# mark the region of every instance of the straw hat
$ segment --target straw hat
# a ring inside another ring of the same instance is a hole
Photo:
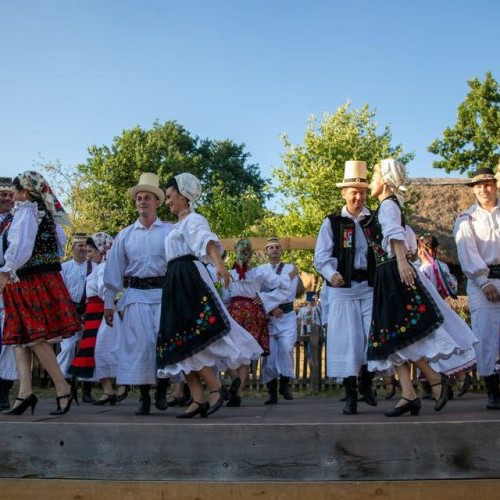
[[[160,203],[164,203],[165,196],[163,190],[159,186],[159,179],[157,175],[153,173],[147,172],[142,174],[137,185],[129,189],[128,192],[134,200],[138,192],[148,192],[154,194],[159,199]]]
[[[344,175],[343,181],[341,183],[337,183],[336,186],[342,188],[346,187],[367,188],[370,186],[367,182],[367,167],[366,162],[362,161],[350,160],[345,162]]]
[[[487,167],[483,167],[478,169],[474,172],[472,177],[466,183],[466,185],[472,186],[480,182],[492,180],[497,180],[494,173],[493,169]]]

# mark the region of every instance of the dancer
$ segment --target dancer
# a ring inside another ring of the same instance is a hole
[[[99,379],[103,387],[103,394],[99,400],[91,402],[95,405],[100,405],[108,403],[115,404],[117,399],[112,386],[111,378],[116,377],[116,352],[117,338],[115,334],[102,320],[104,312],[104,290],[103,277],[106,255],[113,243],[112,237],[104,232],[97,232],[86,239],[88,260],[97,265],[86,281],[86,307],[84,321],[84,331],[78,346],[78,351],[72,362],[69,372],[76,377],[84,379]],[[102,346],[108,352],[102,353]],[[106,360],[105,364],[110,366],[104,366],[103,355]],[[108,327],[101,330],[101,326]],[[99,359],[97,355],[99,351]]]
[[[65,224],[70,224],[68,217],[43,176],[35,171],[25,171],[13,179],[15,207],[13,220],[3,237],[7,247],[4,256],[4,264],[0,269],[0,289],[4,297],[6,321],[4,334],[2,340],[3,344],[15,346],[16,363],[20,381],[18,397],[11,408],[3,413],[20,416],[29,407],[33,414],[38,398],[33,394],[31,367],[33,350],[52,379],[57,393],[57,408],[49,413],[53,415],[61,415],[67,412],[76,396],[61,371],[50,343],[56,342],[81,330],[81,323],[60,274],[61,267],[58,251],[55,221]]]
[[[218,277],[228,286],[231,278],[221,258],[223,250],[217,237],[211,230],[205,218],[195,212],[196,203],[201,194],[201,184],[193,174],[183,173],[170,179],[166,188],[166,203],[171,213],[177,216],[178,221],[165,240],[165,249],[168,266],[163,287],[161,316],[157,352],[158,372],[163,376],[173,376],[183,373],[190,389],[193,401],[184,413],[178,414],[177,418],[191,418],[197,415],[205,417],[220,409],[225,399],[225,390],[213,369],[234,369],[246,365],[261,355],[262,350],[252,336],[232,319],[224,305],[203,262],[211,262],[215,267]],[[208,402],[204,397],[202,379],[207,386],[209,391]]]
[[[81,318],[83,323],[85,311],[86,299],[85,285],[87,277],[95,267],[96,264],[87,259],[87,235],[84,233],[75,233],[72,242],[72,248],[73,258],[61,264],[62,269],[61,273],[64,282],[75,306],[77,312]],[[61,370],[67,379],[72,378],[68,372],[76,352],[79,341],[81,340],[83,331],[79,331],[74,335],[62,341],[60,345],[60,351],[57,356],[57,360]],[[86,403],[92,403],[93,400],[91,392],[92,388],[92,382],[88,381],[82,381],[82,401]]]
[[[243,238],[238,241],[235,246],[236,259],[233,268],[229,271],[231,279],[228,287],[223,289],[223,300],[228,306],[228,311],[238,324],[251,333],[263,350],[262,356],[269,356],[269,335],[267,314],[270,306],[259,298],[259,293],[264,286],[269,289],[278,288],[286,290],[290,289],[290,282],[298,273],[295,267],[290,273],[280,276],[271,270],[266,273],[260,268],[252,268],[250,264],[253,252],[250,240]],[[230,389],[230,396],[227,406],[234,407],[241,405],[241,396],[249,371],[249,365],[243,365],[231,374],[233,379]]]
[[[405,190],[406,173],[403,165],[396,160],[387,159],[375,166],[370,188],[372,196],[377,197],[380,203],[376,211],[363,225],[367,241],[374,251],[377,263],[375,275],[372,320],[368,343],[368,363],[370,371],[386,370],[393,366],[401,384],[402,396],[393,409],[385,412],[386,417],[400,416],[407,412],[417,416],[422,405],[414,390],[410,376],[409,362],[414,362],[430,383],[436,400],[435,411],[441,411],[448,399],[448,377],[433,370],[428,362],[463,352],[470,348],[477,340],[463,320],[444,302],[435,288],[408,261],[404,219],[401,209],[402,198],[395,195]]]
[[[269,311],[270,355],[262,359],[262,374],[268,390],[268,398],[263,404],[278,404],[278,392],[287,400],[293,400],[293,396],[290,381],[294,376],[294,362],[293,355],[294,347],[297,337],[297,321],[293,306],[297,293],[297,288],[299,284],[299,277],[294,277],[288,290],[277,288],[273,290],[264,289],[259,295]],[[274,273],[278,275],[291,272],[294,268],[294,264],[281,262],[283,250],[280,242],[277,237],[268,238],[265,250],[270,263],[258,267],[259,271],[267,274]]]
[[[119,339],[117,359],[117,385],[140,385],[140,405],[134,414],[139,415],[149,415],[151,405],[150,388],[156,379],[156,366],[155,357],[161,306],[161,289],[166,269],[166,261],[164,251],[164,240],[172,228],[172,224],[162,222],[157,216],[157,211],[164,200],[164,193],[159,187],[159,179],[155,173],[142,173],[138,184],[129,190],[139,214],[138,220],[121,231],[116,237],[109,253],[104,271],[105,301],[104,317],[107,324],[115,329],[115,334]],[[167,379],[157,380],[157,388],[155,396],[155,407],[163,411],[167,409]],[[115,316],[115,297],[124,289],[124,277],[128,277],[129,285],[118,301],[116,309],[119,314]]]
[[[14,347],[10,346],[0,346],[0,410],[5,410],[10,408],[10,391],[14,382],[18,378],[15,361]],[[6,228],[10,226],[13,218],[12,210],[14,205],[12,185],[12,178],[8,177],[0,177],[0,266],[4,264],[3,257],[3,234]],[[5,316],[2,296],[0,293],[0,343],[4,326],[4,322]]]
[[[471,315],[472,329],[480,341],[475,346],[478,374],[484,378],[488,398],[486,408],[500,411],[499,347],[500,313],[500,234],[498,230],[500,226],[500,202],[497,192],[497,182],[492,168],[484,168],[477,169],[469,182],[477,202],[459,216],[455,223],[454,233],[460,264],[467,279],[467,293]]]
[[[349,415],[357,414],[358,388],[358,374],[360,378],[359,389],[366,403],[372,406],[377,405],[372,385],[373,373],[367,370],[367,343],[371,320],[373,303],[373,287],[375,268],[375,259],[372,248],[368,246],[361,224],[370,217],[371,212],[365,205],[368,185],[367,180],[367,169],[365,161],[346,161],[343,182],[337,184],[341,189],[341,195],[345,202],[339,214],[331,214],[324,220],[318,235],[314,257],[314,264],[318,272],[324,277],[328,290],[329,315],[328,319],[327,360],[327,376],[343,379],[346,397],[343,413]]]

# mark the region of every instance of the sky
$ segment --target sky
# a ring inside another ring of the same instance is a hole
[[[298,0],[209,1],[127,0],[0,0],[0,138],[0,176],[10,176],[39,165],[40,161],[59,162],[67,169],[87,160],[90,145],[110,145],[114,137],[137,125],[149,129],[154,121],[175,120],[199,138],[226,139],[245,144],[253,163],[259,164],[263,177],[272,178],[272,167],[281,165],[282,133],[287,132],[293,144],[301,144],[309,116],[332,112],[349,99],[357,110],[366,103],[375,110],[378,124],[392,126],[393,142],[416,154],[409,166],[410,177],[445,177],[444,171],[431,168],[435,156],[427,152],[428,144],[456,121],[457,108],[468,92],[467,81],[476,76],[482,79],[488,70],[500,81],[499,1],[495,0],[348,1]]]

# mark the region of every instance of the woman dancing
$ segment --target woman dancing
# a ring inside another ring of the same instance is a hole
[[[4,234],[3,245],[7,247],[4,257],[5,262],[0,269],[0,290],[3,294],[6,322],[2,344],[15,346],[16,365],[20,380],[18,397],[11,408],[3,413],[13,415],[22,415],[28,407],[33,412],[37,403],[37,398],[32,389],[32,352],[34,352],[52,379],[57,393],[57,408],[49,413],[53,415],[62,415],[69,411],[76,392],[70,388],[61,371],[50,343],[58,342],[80,330],[81,323],[62,278],[56,230],[56,223],[70,225],[69,219],[44,177],[36,171],[25,171],[13,179],[15,211],[11,225]]]
[[[377,264],[375,277],[372,321],[368,344],[369,371],[382,371],[394,366],[401,384],[402,396],[394,408],[384,413],[389,417],[400,416],[407,412],[417,416],[422,405],[411,383],[409,362],[413,362],[422,372],[430,383],[436,400],[435,410],[440,411],[446,404],[448,397],[448,377],[435,371],[428,363],[449,358],[470,348],[477,340],[463,320],[452,311],[429,281],[408,261],[404,219],[401,209],[402,199],[395,194],[405,190],[406,173],[403,165],[394,159],[387,159],[375,166],[370,188],[372,196],[378,197],[380,203],[377,209],[363,226],[368,242],[374,248]]]
[[[269,289],[281,288],[288,291],[292,280],[298,273],[296,267],[289,273],[282,276],[277,274],[270,268],[267,273],[263,268],[252,268],[250,264],[253,252],[250,240],[242,238],[235,245],[236,260],[230,272],[231,280],[229,286],[223,289],[223,301],[228,304],[228,311],[236,322],[252,334],[263,350],[262,356],[269,356],[269,337],[267,313],[277,305],[268,306],[266,299],[262,300],[258,295],[263,286]],[[235,371],[231,370],[231,375],[233,379],[230,389],[230,397],[226,406],[238,408],[241,404],[241,395],[249,370],[249,365],[243,365]]]
[[[203,262],[212,262],[218,275],[228,287],[230,276],[221,258],[223,250],[217,237],[211,230],[205,218],[194,212],[195,205],[201,194],[201,184],[193,174],[182,173],[169,180],[166,190],[166,205],[178,220],[165,240],[166,259],[168,264],[162,295],[162,305],[157,352],[157,362],[160,376],[174,376],[183,373],[191,391],[193,402],[178,418],[189,418],[199,415],[205,417],[220,409],[225,399],[225,391],[216,373],[217,369],[235,369],[261,356],[262,350],[252,336],[232,319],[219,296]],[[202,378],[210,390],[207,402],[204,397]]]

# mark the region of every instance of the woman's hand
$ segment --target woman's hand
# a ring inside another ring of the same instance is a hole
[[[226,288],[228,287],[231,281],[231,277],[227,269],[223,263],[221,262],[222,263],[218,263],[216,267],[217,275],[218,278],[222,279]]]
[[[1,273],[0,274],[0,294],[2,293],[6,285],[9,281],[9,273],[3,272]]]
[[[400,262],[398,258],[398,269],[401,280],[404,283],[408,286],[414,286],[415,274],[414,268],[405,260]]]

